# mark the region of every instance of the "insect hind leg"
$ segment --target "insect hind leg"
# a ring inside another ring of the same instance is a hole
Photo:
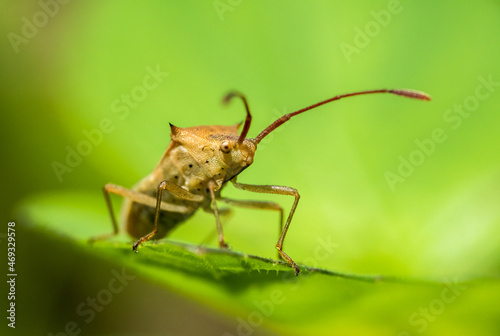
[[[90,244],[96,241],[109,239],[115,236],[119,233],[119,229],[112,205],[109,193],[115,191],[119,195],[126,197],[125,195],[118,192],[119,188],[123,188],[112,184],[107,184],[102,189],[103,193],[111,220],[113,228],[113,232],[95,236],[89,239]]]

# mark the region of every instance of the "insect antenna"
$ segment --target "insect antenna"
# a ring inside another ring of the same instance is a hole
[[[252,117],[251,116],[249,109],[248,103],[246,98],[244,95],[237,91],[232,91],[225,96],[223,100],[223,104],[228,104],[230,100],[234,97],[238,97],[241,98],[244,104],[247,113],[244,125],[241,133],[238,139],[239,144],[243,143],[243,142],[247,135],[250,127]]]
[[[342,98],[354,96],[359,95],[379,93],[389,93],[406,97],[421,100],[430,101],[431,99],[429,95],[423,92],[411,90],[395,89],[397,90],[383,89],[377,90],[363,91],[339,95],[334,97],[309,106],[294,112],[286,114],[281,117],[275,121],[262,131],[255,139],[255,144],[257,144],[265,137],[277,128],[283,124],[294,116],[315,108],[325,104]],[[243,96],[242,98],[246,105],[246,101]],[[248,116],[247,119],[248,122]]]

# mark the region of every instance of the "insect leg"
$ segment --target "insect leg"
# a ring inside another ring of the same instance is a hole
[[[219,215],[224,216],[228,216],[232,214],[232,210],[229,208],[218,208]],[[214,210],[210,208],[203,208],[203,211],[209,213],[214,214]]]
[[[113,209],[109,193],[113,193],[126,198],[130,199],[135,202],[153,207],[157,206],[156,205],[156,200],[155,198],[145,194],[125,188],[121,186],[112,184],[106,184],[103,188],[103,192],[106,202],[112,223],[113,227],[113,232],[94,237],[89,240],[92,242],[98,240],[106,239],[114,236],[118,234],[119,229]],[[188,213],[192,210],[188,207],[179,205],[169,204],[165,202],[161,202],[161,210],[182,213]]]
[[[238,200],[222,197],[220,200],[230,205],[236,206],[244,208],[270,210],[279,211],[280,215],[279,224],[280,222],[278,236],[280,236],[283,229],[283,208],[278,204],[273,202],[265,201],[243,200]],[[281,255],[278,250],[278,258],[282,259]]]
[[[229,247],[225,241],[222,227],[220,219],[219,212],[216,201],[215,192],[214,187],[215,189],[215,184],[212,180],[208,183],[208,187],[212,201],[212,208],[216,221],[216,227],[217,229],[219,246],[222,248],[227,248]]]
[[[137,252],[137,249],[139,245],[151,239],[158,231],[158,222],[160,210],[162,210],[162,194],[165,189],[174,195],[180,198],[191,201],[199,202],[203,200],[203,195],[196,195],[191,193],[179,186],[169,181],[165,180],[158,185],[158,189],[156,203],[155,218],[154,223],[154,227],[153,231],[146,235],[140,238],[133,246],[133,250]]]
[[[114,212],[109,194],[109,189],[107,184],[104,188],[103,186],[103,192],[107,206],[111,219],[113,227],[113,233],[111,233],[111,236],[117,235],[119,230],[118,226]]]
[[[237,183],[236,178],[231,180],[235,187],[239,189],[248,191],[252,192],[274,194],[287,195],[294,196],[295,200],[290,211],[289,215],[287,219],[276,246],[281,256],[289,263],[290,263],[295,270],[295,273],[297,276],[300,271],[298,267],[294,261],[283,251],[283,242],[291,222],[292,218],[297,206],[300,196],[297,190],[293,188],[284,186],[268,185],[253,185]]]
[[[201,239],[200,245],[205,245],[211,242],[213,238],[216,234],[217,232],[217,228],[214,229],[216,230],[211,231],[202,241]],[[233,213],[231,208],[218,208],[219,215],[222,217],[229,218]],[[204,212],[209,213],[215,215],[214,210],[210,207],[206,208],[202,208]]]

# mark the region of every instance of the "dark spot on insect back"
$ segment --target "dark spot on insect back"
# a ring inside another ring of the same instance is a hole
[[[175,174],[174,179],[178,179],[178,176],[176,175]]]
[[[209,163],[208,159],[206,162],[207,163]]]
[[[189,168],[192,168],[193,166],[193,164],[189,164]]]

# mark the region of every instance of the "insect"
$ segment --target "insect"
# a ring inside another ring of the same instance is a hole
[[[280,234],[276,246],[280,257],[290,264],[298,275],[300,270],[291,257],[283,251],[283,244],[300,197],[299,193],[295,188],[275,185],[253,185],[237,182],[237,176],[253,163],[255,153],[259,143],[274,130],[295,116],[320,106],[339,99],[358,95],[386,93],[422,100],[431,100],[426,93],[410,90],[398,90],[380,89],[339,95],[285,115],[277,119],[254,138],[246,138],[252,118],[247,100],[243,94],[235,91],[225,95],[223,102],[227,104],[234,98],[242,99],[246,112],[246,118],[240,133],[240,124],[232,126],[200,126],[181,128],[170,124],[172,140],[154,170],[131,189],[108,183],[103,189],[104,195],[113,225],[113,235],[118,234],[118,225],[113,211],[109,193],[113,193],[125,197],[122,212],[126,231],[137,240],[132,249],[137,252],[139,246],[153,238],[161,238],[167,235],[170,231],[193,215],[199,208],[214,214],[218,238],[218,243],[221,248],[227,248],[220,217],[222,211],[218,207],[218,201],[231,205],[249,208],[266,209],[280,212]],[[294,202],[283,226],[283,208],[275,202],[237,200],[221,197],[221,191],[229,181],[237,188],[251,192],[294,196]]]

